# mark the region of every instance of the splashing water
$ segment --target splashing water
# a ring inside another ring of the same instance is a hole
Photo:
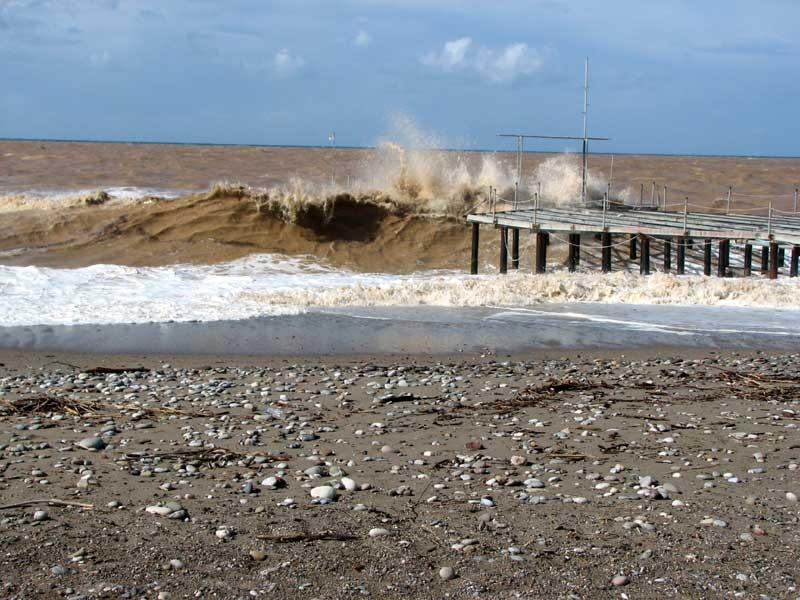
[[[538,185],[541,184],[541,198],[544,202],[560,206],[573,205],[581,198],[582,176],[582,171],[579,157],[572,154],[562,154],[547,159],[536,167],[533,175],[528,180],[529,189],[531,193],[538,191]],[[589,169],[587,173],[587,200],[594,201],[601,201],[606,193],[608,182],[602,172]],[[609,200],[615,200],[626,204],[630,194],[629,189],[613,190],[613,197]]]

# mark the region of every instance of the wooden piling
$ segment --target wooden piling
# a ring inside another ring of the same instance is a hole
[[[500,227],[500,262],[499,269],[501,274],[507,274],[508,250],[508,229],[505,227]]]
[[[704,276],[710,276],[712,271],[712,239],[704,239]]]
[[[637,257],[637,238],[635,234],[630,235],[630,241],[629,258],[634,261]]]
[[[745,277],[750,277],[752,270],[752,252],[753,248],[751,243],[746,243],[744,249],[744,266],[743,273]]]
[[[612,244],[611,235],[608,231],[601,232],[601,245],[602,267],[602,272],[606,273],[611,272],[611,256]]]
[[[769,246],[762,246],[761,251],[761,266],[760,264],[761,273],[767,273],[769,268]]]
[[[687,242],[685,237],[683,237],[678,239],[677,243],[676,254],[676,258],[677,266],[676,271],[679,276],[685,274],[685,260],[686,244]]]
[[[512,269],[519,269],[520,260],[519,239],[520,230],[516,228],[512,228],[512,235],[511,258],[511,263]]]
[[[580,234],[568,234],[568,270],[573,273],[576,269],[579,261],[579,254]]]
[[[479,245],[479,232],[480,224],[476,222],[472,222],[472,240],[471,255],[470,274],[475,275],[478,273]]]
[[[779,246],[777,263],[779,268],[783,268],[785,265],[785,248]]]
[[[794,245],[796,246],[792,246],[790,260],[790,277],[798,277],[798,269],[800,261],[800,246]]]
[[[671,260],[672,244],[670,239],[665,239],[663,243],[663,270],[665,273],[669,273],[671,269]]]
[[[536,235],[536,254],[535,259],[536,263],[535,268],[535,272],[540,274],[546,272],[546,265],[547,247],[549,243],[549,233],[539,231]]]
[[[581,233],[574,233],[575,257],[575,261],[576,265],[580,265],[581,255]]]
[[[639,234],[639,240],[641,245],[640,260],[640,274],[645,275],[650,275],[650,238],[643,234]]]
[[[718,241],[718,271],[717,273],[718,277],[726,277],[727,269],[729,241],[724,239]]]
[[[770,241],[769,248],[769,279],[777,279],[778,275],[778,243],[774,241]]]
[[[725,240],[725,270],[726,276],[730,275],[730,256],[731,240],[727,239],[729,240]]]

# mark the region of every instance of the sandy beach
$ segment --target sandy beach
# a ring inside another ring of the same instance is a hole
[[[95,597],[466,598],[652,598],[793,597],[797,595],[798,435],[800,354],[665,349],[493,356],[382,356],[293,358],[2,353],[0,379],[0,527],[6,546],[0,561],[4,597]]]

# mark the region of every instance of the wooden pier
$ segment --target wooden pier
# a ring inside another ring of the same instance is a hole
[[[767,216],[699,212],[638,209],[618,206],[601,208],[587,207],[532,207],[472,214],[466,218],[472,226],[472,250],[471,273],[478,273],[478,246],[480,225],[489,225],[500,229],[500,273],[507,273],[509,252],[513,269],[519,267],[519,236],[522,229],[536,235],[535,273],[545,273],[550,234],[565,235],[569,245],[567,267],[574,272],[580,260],[581,234],[591,234],[600,238],[602,272],[611,272],[611,248],[621,243],[629,243],[630,259],[640,259],[640,274],[647,275],[651,271],[650,240],[660,240],[664,245],[663,270],[669,272],[672,268],[672,249],[675,248],[676,274],[684,274],[686,247],[703,247],[703,267],[705,275],[712,275],[712,245],[718,245],[717,275],[729,275],[731,241],[744,244],[744,275],[751,274],[753,245],[762,248],[761,270],[771,279],[777,278],[787,249],[789,256],[789,276],[798,277],[798,261],[800,257],[800,216],[770,209]]]

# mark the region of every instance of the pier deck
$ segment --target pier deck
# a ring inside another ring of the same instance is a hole
[[[534,209],[529,208],[468,215],[468,222],[488,224],[513,228],[556,232],[599,233],[606,231],[610,233],[642,234],[659,237],[681,237],[762,241],[774,240],[781,245],[800,245],[800,216],[764,216],[730,215],[713,213],[675,212],[648,210],[606,210],[587,208],[569,208],[550,207]]]
[[[671,267],[671,248],[675,245],[678,273],[684,273],[685,248],[698,243],[705,246],[704,273],[711,274],[711,244],[719,243],[718,262],[718,275],[728,275],[730,243],[736,241],[745,245],[745,275],[751,274],[752,246],[764,246],[761,257],[762,269],[771,278],[778,277],[778,267],[783,265],[783,253],[787,247],[791,252],[789,275],[797,276],[800,257],[800,216],[770,209],[768,215],[749,215],[706,212],[670,211],[621,207],[606,208],[572,207],[526,207],[514,209],[471,214],[466,219],[473,226],[472,273],[477,273],[479,225],[491,225],[501,229],[501,273],[506,272],[509,254],[513,269],[519,265],[519,230],[528,230],[537,235],[536,272],[544,272],[550,233],[569,233],[569,268],[573,271],[580,258],[580,234],[600,234],[603,253],[603,271],[610,271],[612,235],[626,235],[631,237],[631,259],[637,258],[636,244],[641,246],[641,274],[650,273],[649,243],[651,239],[663,240],[665,247],[664,270],[669,271]],[[509,245],[509,229],[512,235]]]

